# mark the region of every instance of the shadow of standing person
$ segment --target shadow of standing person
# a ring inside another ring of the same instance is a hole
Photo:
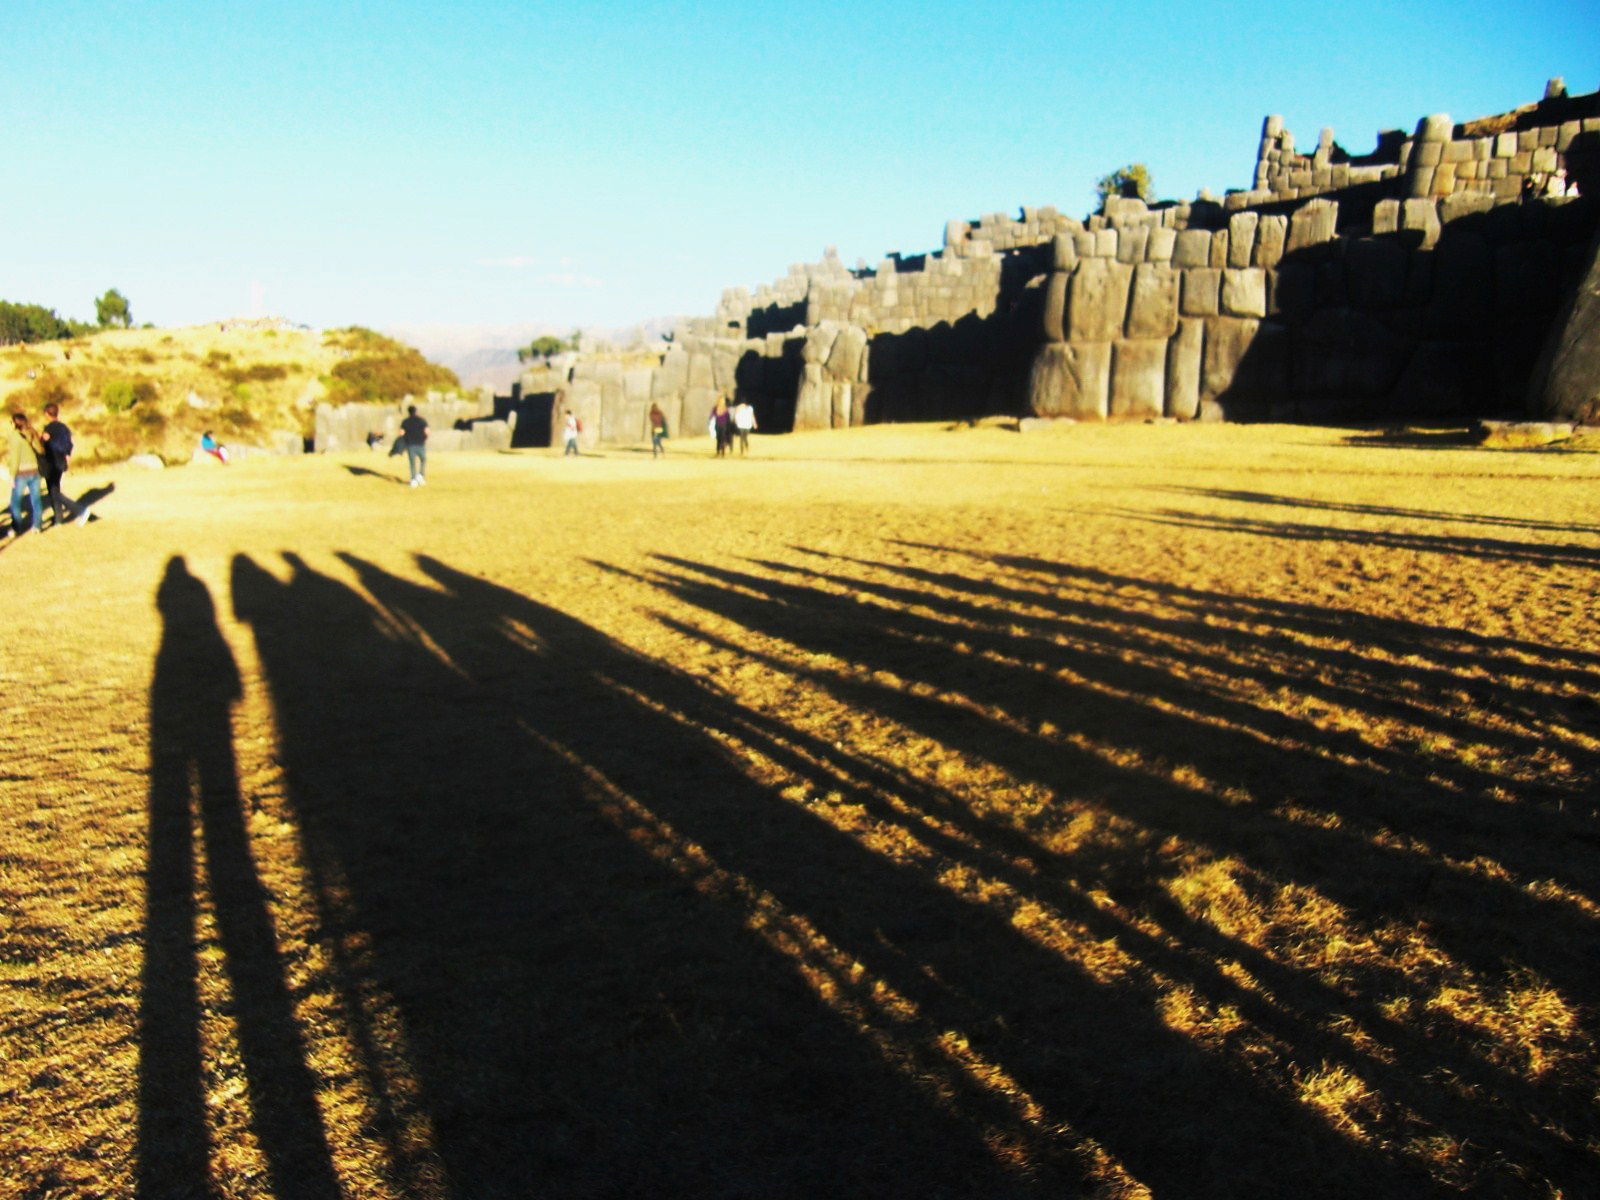
[[[232,742],[231,709],[240,696],[239,670],[219,629],[209,590],[179,556],[169,560],[156,600],[164,625],[150,692],[150,774],[145,956],[141,985],[137,1194],[147,1199],[210,1195],[209,1154],[199,989],[197,844],[193,824],[198,809],[205,864],[246,1077],[252,1128],[261,1147],[275,1197],[337,1197],[339,1191],[277,944],[267,898],[249,848]]]

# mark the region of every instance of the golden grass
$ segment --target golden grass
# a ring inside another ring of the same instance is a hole
[[[1078,427],[1038,434],[925,426],[759,439],[751,461],[715,461],[694,441],[657,463],[636,448],[565,462],[544,452],[435,457],[426,489],[399,487],[382,456],[319,457],[167,471],[78,472],[78,489],[112,486],[93,523],[4,545],[8,629],[0,665],[0,1105],[0,1196],[1012,1196],[1583,1196],[1599,1176],[1596,813],[1600,458],[1589,452],[1377,443],[1336,431],[1278,427]]]

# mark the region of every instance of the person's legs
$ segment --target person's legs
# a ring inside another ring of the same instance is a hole
[[[407,455],[408,469],[411,480],[414,484],[422,481],[425,475],[426,457],[426,450],[424,445],[414,445],[407,443]]]
[[[77,519],[77,509],[66,496],[62,487],[63,471],[52,467],[47,467],[42,471],[47,494],[53,511],[55,524],[59,526],[69,519]]]
[[[19,475],[13,477],[12,484],[9,509],[12,523],[11,532],[14,537],[21,532],[21,507],[20,500],[26,477]]]
[[[25,489],[29,494],[31,506],[31,529],[37,531],[41,529],[43,512],[39,479],[38,474],[27,474],[14,477],[10,505],[13,535],[21,533],[21,498]]]

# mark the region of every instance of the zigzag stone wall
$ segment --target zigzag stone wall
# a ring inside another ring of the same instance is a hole
[[[1600,93],[1572,98],[1553,80],[1542,101],[1458,126],[1443,114],[1423,118],[1412,135],[1381,133],[1373,154],[1353,159],[1324,130],[1312,155],[1299,155],[1277,116],[1265,119],[1251,188],[1153,207],[1120,198],[1081,222],[1047,207],[948,222],[941,250],[846,268],[834,250],[767,285],[726,290],[712,315],[680,323],[669,347],[649,357],[588,357],[575,364],[555,392],[554,408],[578,411],[589,442],[642,440],[650,403],[661,404],[675,433],[699,433],[718,398],[752,402],[763,430],[836,428],[876,421],[961,418],[1004,413],[1080,419],[1347,419],[1484,414],[1519,408],[1548,328],[1583,273],[1600,206]]]

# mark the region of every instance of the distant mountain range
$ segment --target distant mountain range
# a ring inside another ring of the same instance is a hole
[[[566,338],[572,331],[571,326],[559,327],[546,322],[500,325],[417,324],[385,327],[381,332],[417,348],[430,360],[453,370],[465,386],[492,386],[498,392],[507,392],[524,367],[517,358],[517,348],[526,346],[535,338],[548,335]],[[607,343],[618,347],[658,343],[680,318],[663,317],[620,328],[587,327],[580,330],[585,343]]]

